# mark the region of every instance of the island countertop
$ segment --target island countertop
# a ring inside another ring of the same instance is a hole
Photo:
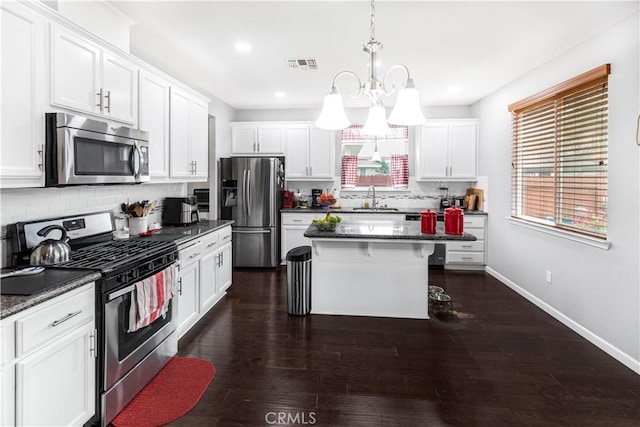
[[[366,221],[368,220],[357,220],[348,222],[339,223],[334,231],[320,231],[315,225],[311,224],[304,233],[305,237],[312,238],[335,239],[356,239],[409,240],[444,241],[473,241],[477,240],[474,235],[467,233],[460,235],[450,235],[444,233],[444,223],[439,221],[437,224],[435,234],[426,234],[421,232],[420,221],[402,221],[380,220]]]

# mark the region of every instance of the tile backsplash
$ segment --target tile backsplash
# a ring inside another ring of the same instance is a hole
[[[116,227],[119,228],[126,223],[126,218],[120,207],[123,202],[131,202],[146,200],[158,200],[158,207],[149,214],[148,224],[161,221],[162,200],[166,197],[187,195],[187,185],[183,183],[169,183],[165,184],[118,185],[108,186],[85,186],[58,188],[40,188],[0,189],[0,215],[2,254],[2,266],[6,266],[10,257],[10,245],[7,240],[6,225],[21,221],[26,221],[92,212],[113,210],[116,219]]]

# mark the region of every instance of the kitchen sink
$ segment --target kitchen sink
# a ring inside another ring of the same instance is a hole
[[[399,209],[398,208],[386,207],[378,207],[374,208],[366,207],[357,207],[352,209],[355,211],[399,211]]]

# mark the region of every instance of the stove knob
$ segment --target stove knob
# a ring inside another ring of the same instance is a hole
[[[153,271],[154,265],[153,261],[152,261],[148,263],[148,268],[151,272],[152,269]]]
[[[127,277],[126,272],[125,274],[121,274],[117,276],[117,281],[120,283],[125,283],[127,281]]]

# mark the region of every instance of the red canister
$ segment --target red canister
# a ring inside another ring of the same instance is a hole
[[[421,212],[421,232],[427,234],[436,234],[436,224],[437,216],[436,212],[430,210],[426,210]]]
[[[464,215],[462,210],[454,206],[445,210],[444,212],[445,234],[454,235],[463,235],[463,229]]]

